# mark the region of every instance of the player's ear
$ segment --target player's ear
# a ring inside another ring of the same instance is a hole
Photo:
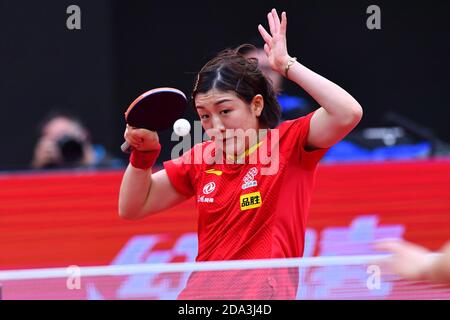
[[[259,117],[261,114],[264,107],[264,100],[262,95],[260,94],[258,94],[254,96],[251,103],[251,106],[256,116]]]

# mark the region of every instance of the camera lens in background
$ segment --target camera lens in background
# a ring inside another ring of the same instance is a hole
[[[73,137],[69,136],[65,136],[58,141],[58,145],[60,149],[64,164],[75,164],[79,162],[83,159],[83,141]]]

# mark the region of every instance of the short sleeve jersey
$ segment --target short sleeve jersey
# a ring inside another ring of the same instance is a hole
[[[172,184],[177,191],[186,196],[195,196],[198,212],[198,236],[199,244],[197,261],[253,259],[293,257],[300,257],[303,253],[305,230],[317,164],[328,149],[317,149],[309,151],[305,148],[312,112],[304,117],[283,122],[276,128],[270,130],[260,145],[252,154],[258,153],[255,161],[250,161],[250,156],[241,164],[219,163],[204,159],[213,154],[212,150],[213,142],[209,141],[197,145],[177,159],[166,161],[164,167]]]

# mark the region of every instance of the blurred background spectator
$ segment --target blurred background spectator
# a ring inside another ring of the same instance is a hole
[[[111,158],[107,153],[104,147],[98,144],[92,144],[89,132],[78,118],[67,113],[61,112],[53,112],[45,119],[39,129],[39,136],[34,149],[34,153],[31,165],[33,169],[93,168],[118,167],[123,164],[119,160]]]

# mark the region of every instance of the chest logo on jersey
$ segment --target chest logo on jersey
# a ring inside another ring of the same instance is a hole
[[[207,194],[206,195],[211,193],[215,190],[216,186],[217,185],[213,182],[210,182],[204,186],[203,189],[203,194]]]
[[[257,186],[257,181],[255,180],[254,179],[257,174],[258,174],[258,170],[256,167],[252,167],[243,178],[243,185],[241,186],[243,190],[244,190],[251,187]]]
[[[259,191],[256,192],[243,195],[240,196],[240,207],[241,211],[242,211],[254,208],[261,207],[262,203],[261,195]]]

